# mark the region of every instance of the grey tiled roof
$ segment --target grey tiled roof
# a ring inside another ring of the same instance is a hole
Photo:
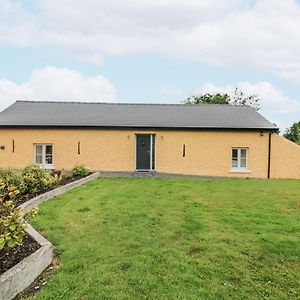
[[[278,128],[250,107],[244,106],[218,105],[145,104],[129,104],[70,102],[48,102],[26,101],[17,101],[0,113],[0,127],[98,127],[151,128],[208,129],[268,129],[275,130]]]

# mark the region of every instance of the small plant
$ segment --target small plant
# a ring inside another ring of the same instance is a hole
[[[83,177],[88,175],[90,171],[89,170],[85,165],[77,165],[79,166],[75,166],[72,170],[72,173],[74,177]]]
[[[22,193],[27,194],[37,194],[44,191],[48,188],[54,185],[58,184],[60,179],[58,175],[51,176],[49,172],[40,166],[36,164],[33,164],[23,169],[22,174]]]
[[[27,214],[22,217],[20,210],[20,208],[16,208],[12,200],[6,201],[0,198],[0,250],[4,248],[12,248],[18,245],[22,244],[25,233],[26,222],[30,220],[33,216],[34,217],[37,211],[35,209],[31,211]]]
[[[22,178],[20,172],[15,170],[9,169],[0,169],[0,196],[4,201],[9,200],[13,200],[21,193],[20,189],[22,185]]]
[[[61,175],[62,180],[72,178],[73,176],[72,170],[68,170],[62,169],[61,173],[60,177]]]

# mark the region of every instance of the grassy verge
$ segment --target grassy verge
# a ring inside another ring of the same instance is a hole
[[[54,244],[61,263],[60,267],[45,287],[37,294],[36,299],[231,299],[300,299],[300,207],[296,205],[300,198],[299,181],[294,180],[216,180],[194,179],[162,179],[104,178],[90,183],[42,205],[34,223]]]

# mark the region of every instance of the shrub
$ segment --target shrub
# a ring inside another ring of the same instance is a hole
[[[72,170],[68,170],[62,169],[61,173],[60,177],[61,175],[62,180],[64,179],[68,179],[73,177],[73,173]]]
[[[6,169],[0,169],[0,250],[4,248],[10,248],[22,244],[25,233],[25,222],[35,215],[36,210],[32,210],[29,214],[22,216],[19,208],[15,207],[14,200],[19,196],[23,194],[34,195],[39,193],[54,185],[58,184],[61,178],[57,173],[52,176],[48,172],[38,165],[30,165],[21,171]]]
[[[22,183],[22,178],[20,172],[15,170],[9,169],[0,169],[0,197],[5,201],[9,200],[13,200],[21,193]]]
[[[81,176],[79,177],[87,176],[89,173],[90,172],[88,168],[84,165],[77,165],[79,166],[75,166],[72,170],[73,177],[74,176],[76,177],[79,176],[77,177]]]
[[[52,176],[50,174],[47,170],[43,169],[40,165],[34,164],[23,169],[22,174],[22,193],[27,194],[37,194],[44,191],[48,188],[59,183],[60,179],[60,177],[56,175]]]
[[[26,224],[25,222],[29,220],[36,215],[36,210],[33,210],[22,218],[21,214],[20,209],[15,207],[15,206],[12,200],[6,201],[0,198],[0,250],[4,248],[13,248],[14,246],[22,244],[25,233],[25,228]]]

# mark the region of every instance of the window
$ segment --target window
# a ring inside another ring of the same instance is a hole
[[[50,144],[35,144],[35,163],[39,164],[45,168],[53,169],[53,146]]]
[[[247,163],[248,149],[246,148],[233,148],[232,151],[232,170],[235,171],[247,171]]]

